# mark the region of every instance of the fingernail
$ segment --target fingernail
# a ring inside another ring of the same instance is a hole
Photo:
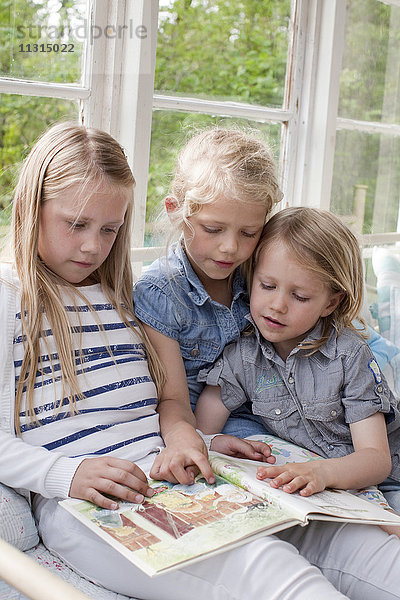
[[[116,503],[112,503],[110,509],[113,510],[117,510],[118,508],[118,504]]]
[[[144,500],[144,496],[141,494],[137,494],[135,497],[135,502],[139,504],[143,502]]]
[[[147,496],[150,497],[151,497],[155,494],[155,490],[152,488],[148,488],[147,492]]]

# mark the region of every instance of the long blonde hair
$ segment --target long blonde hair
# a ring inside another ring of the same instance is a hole
[[[60,284],[72,295],[76,294],[86,300],[78,290],[49,270],[38,255],[39,220],[41,205],[74,186],[79,186],[83,206],[94,190],[106,186],[125,194],[130,193],[131,199],[128,205],[124,221],[108,256],[101,266],[92,274],[93,283],[100,283],[105,294],[126,326],[132,328],[132,321],[138,326],[134,328],[145,345],[151,374],[159,392],[164,380],[164,371],[140,323],[135,319],[133,301],[133,281],[130,257],[130,236],[132,220],[134,178],[121,146],[107,133],[68,122],[55,125],[41,136],[25,160],[14,194],[12,221],[13,249],[15,264],[21,287],[21,316],[24,345],[24,357],[16,391],[15,414],[16,429],[20,434],[19,417],[23,393],[26,390],[27,414],[34,420],[33,399],[34,386],[40,355],[40,342],[44,312],[50,324],[58,352],[61,369],[62,397],[68,396],[71,413],[76,411],[76,398],[82,398],[77,379],[70,325],[60,290]]]
[[[303,267],[313,272],[333,293],[342,292],[344,296],[336,308],[330,315],[321,318],[322,324],[321,336],[319,340],[301,345],[315,351],[323,345],[329,336],[332,325],[340,332],[346,327],[362,333],[365,323],[360,315],[363,303],[364,290],[363,267],[360,247],[356,238],[347,226],[336,216],[330,212],[308,207],[292,207],[284,209],[272,216],[265,225],[257,247],[253,255],[253,272],[261,256],[270,246],[279,241],[284,243],[294,259]],[[356,318],[360,322],[361,329],[355,327],[353,322]]]

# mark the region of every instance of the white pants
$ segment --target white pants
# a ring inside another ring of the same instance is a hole
[[[339,525],[331,523],[313,523],[305,528],[295,527],[275,536],[266,536],[235,549],[174,572],[153,578],[149,578],[58,505],[56,500],[40,499],[36,497],[35,512],[44,544],[81,575],[115,592],[148,600],[220,600],[335,600],[346,597],[356,600],[387,600],[400,599],[400,540],[386,534],[376,526],[350,525]]]

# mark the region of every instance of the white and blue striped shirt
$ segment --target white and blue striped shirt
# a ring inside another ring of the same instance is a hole
[[[98,284],[80,289],[94,307],[95,313],[77,296],[76,309],[66,294],[64,299],[72,327],[79,386],[85,398],[76,401],[77,414],[70,414],[68,398],[60,398],[62,390],[59,359],[50,327],[44,317],[44,333],[41,340],[41,361],[36,378],[34,396],[34,409],[41,426],[26,417],[24,396],[20,416],[22,438],[25,443],[59,452],[68,457],[101,456],[108,454],[136,462],[163,445],[159,430],[156,388],[150,376],[143,345],[137,335],[122,323],[116,311],[109,303]],[[17,384],[24,352],[21,326],[21,314],[17,315],[16,333],[14,340],[14,358]],[[54,406],[61,400],[61,408],[57,411]],[[99,329],[98,321],[102,323],[104,330]]]

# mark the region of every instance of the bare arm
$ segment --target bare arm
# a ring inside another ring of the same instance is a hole
[[[222,402],[221,397],[220,387],[216,386],[206,385],[198,399],[195,409],[195,414],[197,426],[203,433],[208,434],[218,433],[221,432],[231,412],[226,408]]]
[[[207,458],[207,449],[202,439],[195,430],[196,422],[190,406],[189,394],[186,377],[186,373],[178,342],[160,333],[148,326],[145,326],[146,332],[166,370],[167,379],[162,392],[158,407],[161,433],[165,443],[166,447],[156,459],[149,475],[157,479],[163,479],[184,484],[188,484],[193,481],[195,472],[199,469],[210,483],[214,481],[214,476]]]
[[[297,491],[304,496],[309,496],[328,487],[342,489],[355,489],[377,484],[384,480],[389,474],[391,470],[391,458],[384,415],[379,412],[367,418],[350,425],[354,449],[354,452],[344,457],[304,463],[289,463],[280,467],[259,467],[257,474],[259,479],[272,478],[271,487],[281,488],[289,493]]]

